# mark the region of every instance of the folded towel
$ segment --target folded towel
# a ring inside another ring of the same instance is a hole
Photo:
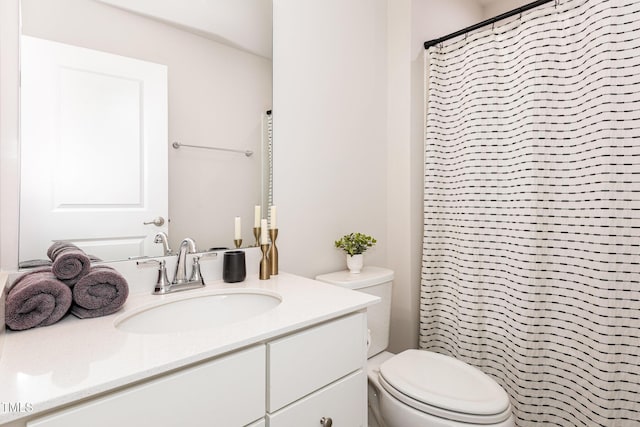
[[[41,267],[46,266],[50,266],[52,265],[52,261],[47,259],[48,260],[42,259],[36,259],[32,260],[28,260],[19,262],[18,267],[18,268],[23,269]]]
[[[75,285],[72,290],[73,296],[73,302],[71,308],[71,313],[80,318],[90,318],[103,316],[111,314],[119,310],[125,302],[128,296],[129,290],[127,282],[115,269],[107,266],[95,266],[90,269],[89,273],[82,277]]]
[[[86,253],[76,246],[68,242],[54,242],[49,248],[46,255],[53,261],[52,268],[53,274],[68,285],[72,287],[76,284],[79,279],[88,273],[90,266],[90,258]]]
[[[9,290],[5,302],[5,324],[12,330],[22,330],[42,326],[48,326],[60,320],[68,311],[72,302],[72,293],[70,288],[54,276],[49,268],[41,268],[20,276]]]

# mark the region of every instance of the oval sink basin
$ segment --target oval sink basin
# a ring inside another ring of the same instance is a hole
[[[162,334],[191,331],[218,327],[241,321],[265,313],[280,304],[281,299],[274,295],[258,293],[228,293],[224,294],[198,295],[190,298],[176,300],[153,306],[117,319],[115,325],[118,329],[126,332],[142,334]]]

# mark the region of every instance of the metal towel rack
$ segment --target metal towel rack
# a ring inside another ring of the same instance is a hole
[[[249,150],[244,150],[225,148],[194,145],[184,144],[177,142],[173,142],[172,145],[174,149],[178,149],[181,147],[187,147],[205,149],[223,151],[241,153],[248,157],[252,156],[253,151]]]

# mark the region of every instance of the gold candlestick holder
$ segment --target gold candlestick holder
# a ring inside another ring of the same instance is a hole
[[[255,238],[255,242],[254,246],[256,247],[260,246],[259,240],[261,232],[261,227],[254,227],[253,229],[253,233]]]
[[[240,248],[242,243],[242,239],[234,239],[235,249]]]
[[[260,269],[259,276],[260,280],[266,280],[270,278],[270,266],[268,254],[269,248],[269,244],[261,244],[260,246],[262,253],[262,258],[260,262]]]
[[[271,269],[270,270],[271,275],[278,275],[278,250],[276,245],[276,241],[278,234],[278,228],[274,229],[268,229],[269,233],[271,244],[268,255],[269,257],[270,265]]]

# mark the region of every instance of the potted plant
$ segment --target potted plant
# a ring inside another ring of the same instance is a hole
[[[351,233],[342,237],[338,240],[334,242],[335,247],[345,251],[347,260],[347,265],[351,273],[359,274],[363,266],[363,253],[369,248],[374,246],[376,242],[376,239],[370,236],[360,233]]]

